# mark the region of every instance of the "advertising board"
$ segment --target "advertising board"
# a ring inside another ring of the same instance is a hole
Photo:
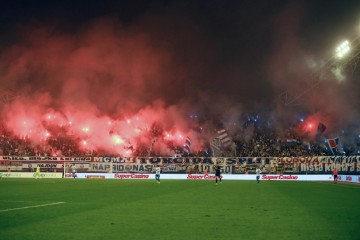
[[[341,182],[357,183],[360,183],[360,175],[338,175],[338,181]]]
[[[263,174],[260,179],[266,181],[321,181],[333,181],[333,177],[329,174],[323,175],[272,175]],[[77,173],[77,178],[94,178],[117,179],[155,179],[155,174],[137,173],[114,173],[116,174],[108,173]],[[161,179],[166,179],[189,180],[215,180],[215,174],[161,174]],[[222,177],[223,180],[256,180],[256,174],[223,174]],[[73,176],[69,173],[64,177],[70,178]]]
[[[2,178],[35,178],[35,173],[33,172],[2,172],[1,175]],[[62,175],[64,174],[57,172],[41,172],[39,178],[62,178]]]

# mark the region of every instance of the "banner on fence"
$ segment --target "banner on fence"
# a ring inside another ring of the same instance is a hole
[[[52,169],[63,168],[63,164],[55,163],[46,163],[40,162],[38,163],[22,163],[22,168],[25,169],[31,170],[37,168],[35,167],[40,166],[40,168],[45,169],[43,168],[48,169]]]
[[[230,158],[208,157],[201,158],[199,157],[176,157],[172,158],[166,157],[140,157],[132,158],[110,157],[29,157],[7,156],[0,156],[0,171],[4,171],[8,170],[15,171],[26,171],[40,164],[40,167],[50,171],[54,169],[60,170],[63,168],[63,164],[67,165],[76,164],[77,170],[85,172],[95,172],[118,173],[132,172],[143,173],[153,173],[156,166],[160,166],[163,172],[172,173],[189,173],[193,174],[204,173],[213,173],[215,164],[220,165],[222,173],[227,174],[254,173],[257,166],[260,166],[264,172],[275,174],[288,174],[309,173],[313,174],[322,173],[331,173],[335,167],[343,174],[355,174],[360,173],[360,156],[351,156],[347,157],[339,156],[290,157],[244,157]]]
[[[4,173],[0,173],[2,178],[35,178],[35,173],[31,172],[2,172]],[[43,172],[45,173],[40,173],[40,177],[39,175],[38,178],[62,178],[63,174],[58,172],[55,173],[51,172]]]
[[[341,182],[357,183],[360,183],[360,175],[338,175],[338,181]]]
[[[78,173],[78,178],[93,178],[116,179],[124,180],[129,179],[135,179],[139,180],[152,179],[155,181],[155,174],[129,173],[116,173],[112,174],[108,173]],[[268,180],[272,181],[276,180],[277,181],[333,181],[333,177],[329,174],[323,175],[270,175],[264,174],[261,176],[261,180],[268,181]],[[161,174],[161,179],[167,179],[190,180],[215,180],[215,174]],[[256,174],[245,174],[239,175],[229,174],[225,174],[221,176],[223,180],[256,180]],[[69,174],[65,177],[71,178],[73,175]]]

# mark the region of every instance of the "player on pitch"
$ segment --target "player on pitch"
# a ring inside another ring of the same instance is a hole
[[[222,178],[221,174],[220,167],[221,166],[217,165],[215,167],[215,181],[217,186],[218,184],[218,179],[220,180],[220,184],[222,184]]]
[[[74,163],[71,167],[72,175],[73,179],[77,178],[77,175],[76,166]]]
[[[257,167],[256,170],[256,177],[257,183],[260,183],[260,177],[261,171],[259,167]]]
[[[34,176],[36,179],[41,177],[40,168],[39,164],[36,168],[36,172],[35,172]]]
[[[155,172],[156,170],[155,178],[158,184],[160,184],[160,179],[161,169],[158,165],[158,167],[156,167]]]

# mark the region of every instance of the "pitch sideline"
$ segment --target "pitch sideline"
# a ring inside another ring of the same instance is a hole
[[[43,207],[55,205],[61,204],[65,204],[65,202],[57,202],[53,203],[45,204],[37,205],[29,206],[17,208],[6,209],[0,210],[0,213],[5,212],[19,210],[33,208]]]

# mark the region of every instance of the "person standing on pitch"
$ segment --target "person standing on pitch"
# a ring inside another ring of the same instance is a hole
[[[36,179],[41,177],[40,168],[39,164],[36,168],[36,172],[35,172],[34,176]]]
[[[161,169],[158,165],[158,167],[156,167],[155,172],[156,170],[155,178],[158,184],[160,184],[160,177]]]
[[[257,167],[256,170],[256,177],[257,183],[260,183],[260,177],[261,171],[259,167]]]
[[[222,183],[222,179],[221,174],[220,167],[221,166],[217,165],[215,167],[215,177],[216,185],[218,185],[218,178],[219,178],[221,185]]]
[[[334,180],[334,184],[338,183],[337,182],[338,176],[338,171],[336,167],[333,171],[332,175],[333,175]]]
[[[72,176],[74,179],[77,178],[76,166],[74,163],[71,168],[72,172]]]

